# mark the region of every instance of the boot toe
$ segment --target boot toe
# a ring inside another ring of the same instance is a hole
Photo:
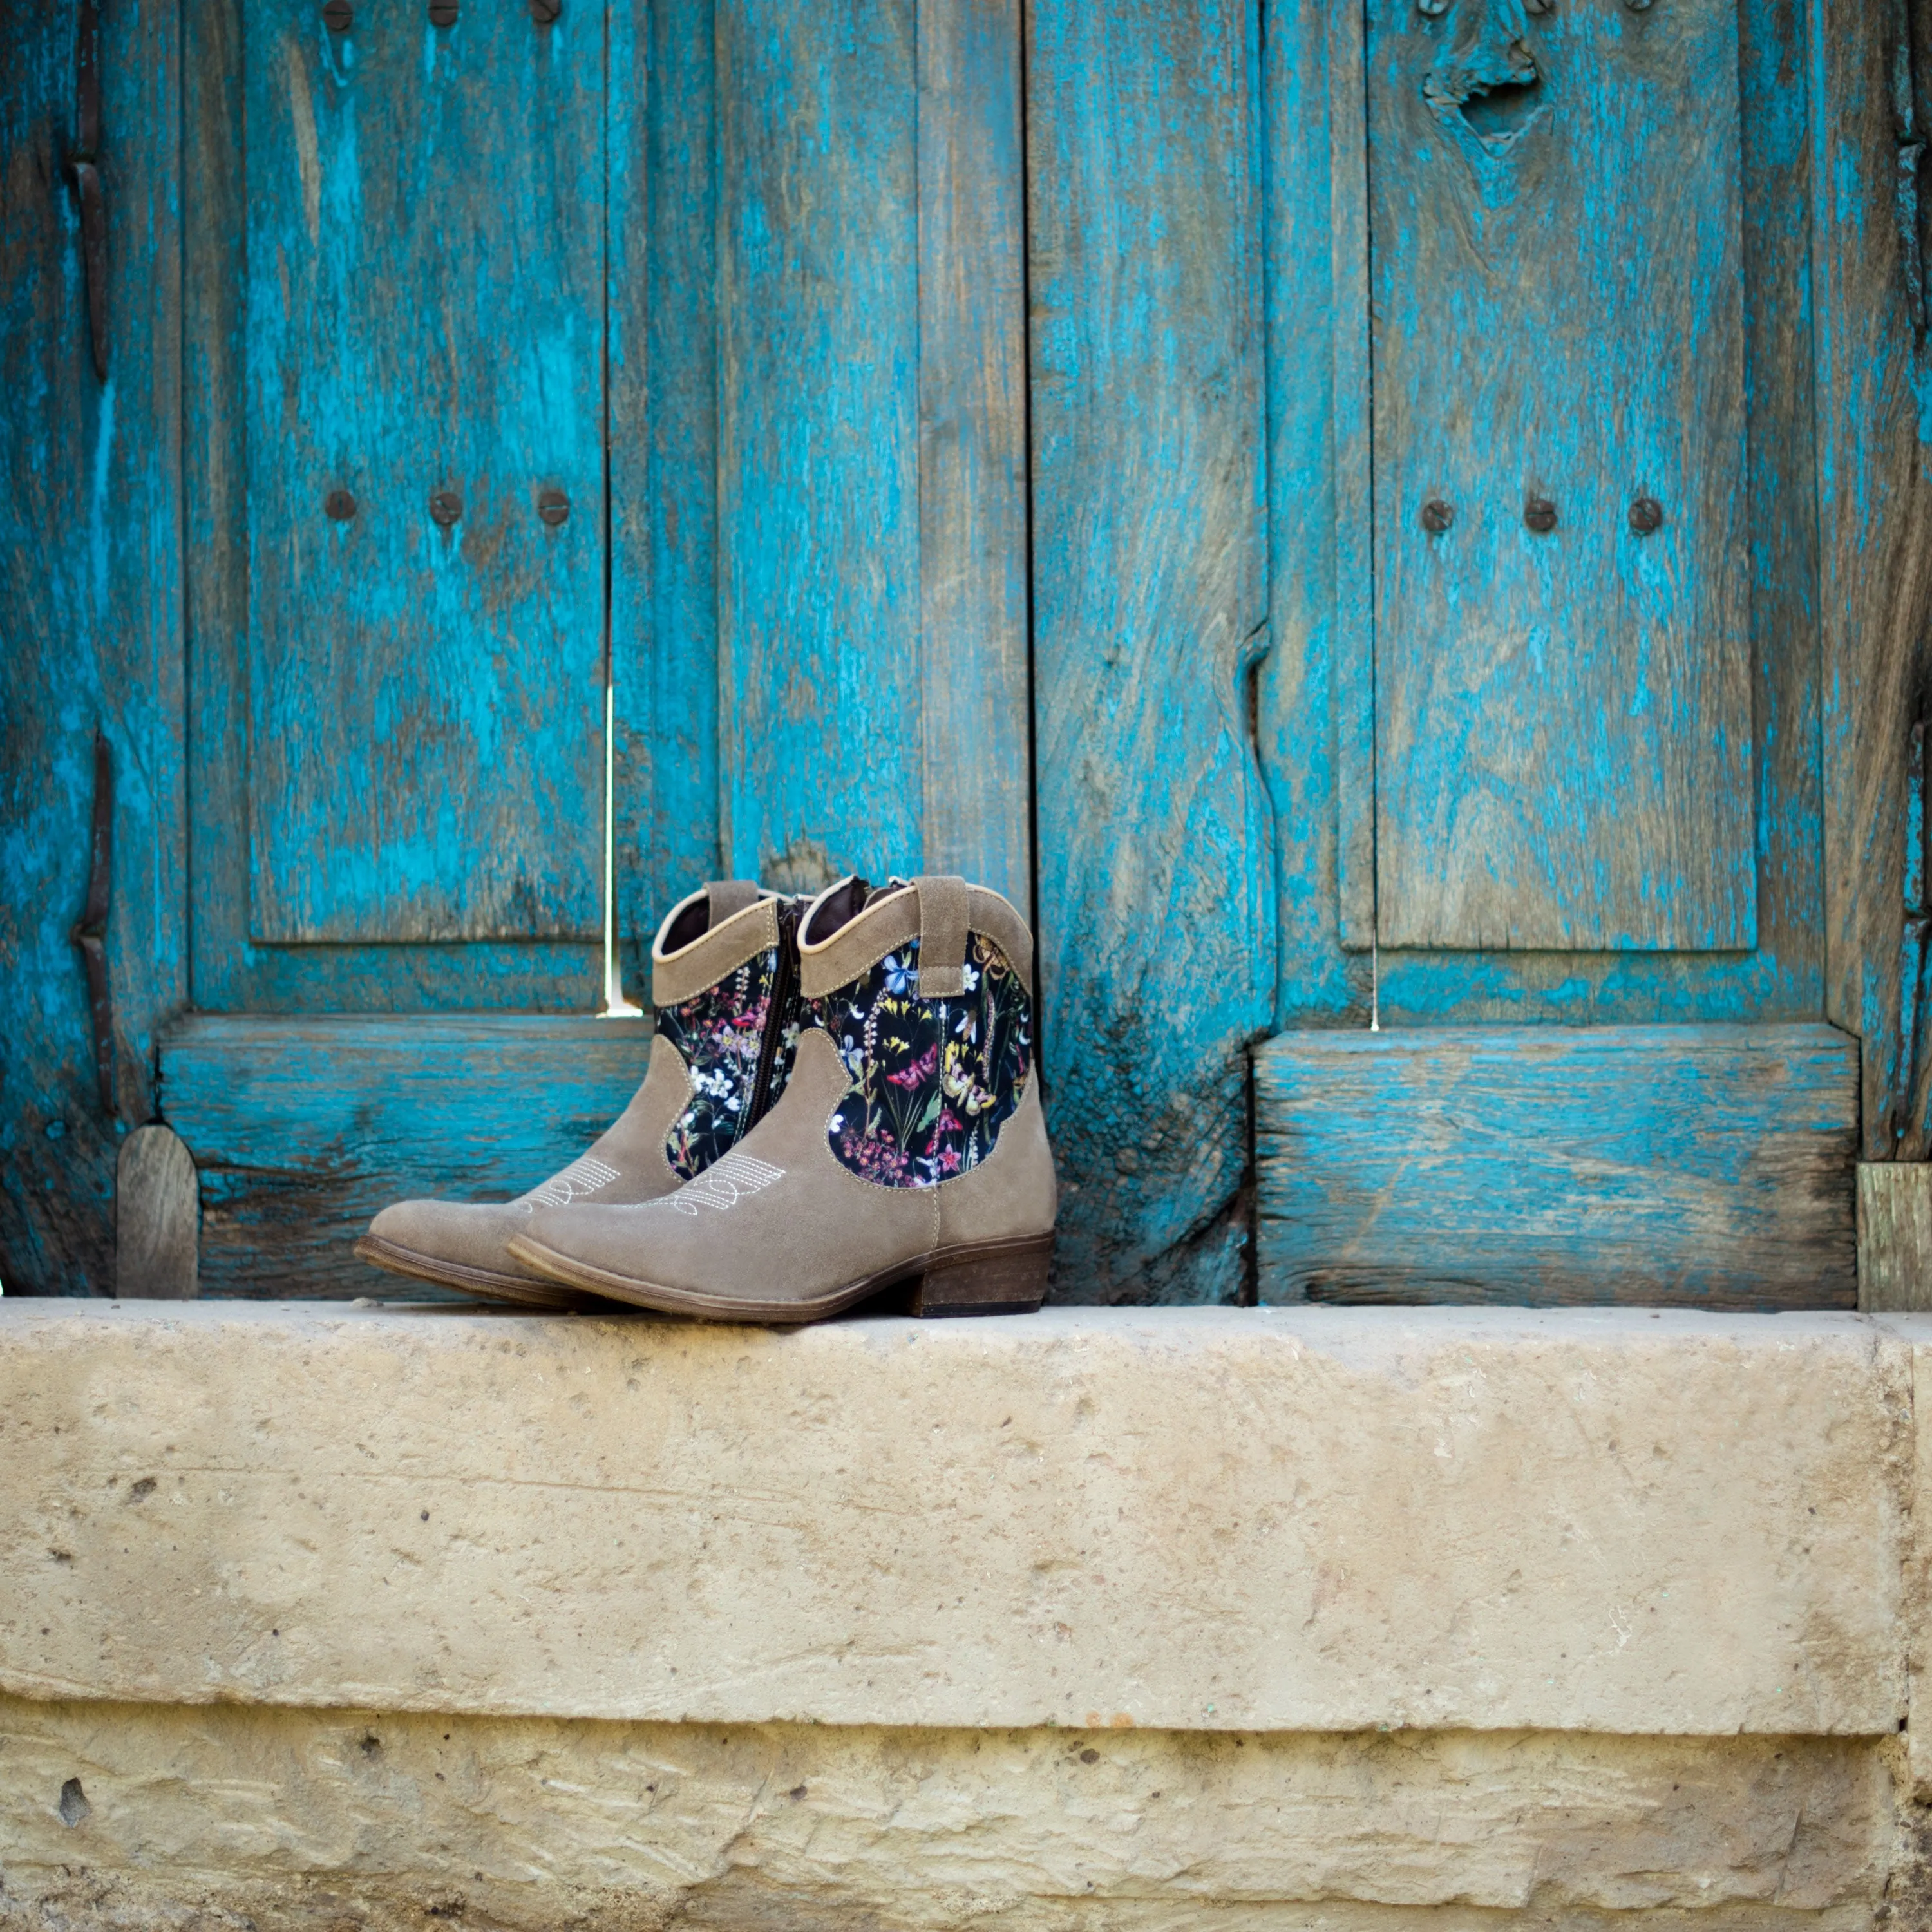
[[[507,1241],[528,1220],[527,1211],[506,1204],[458,1203],[433,1199],[412,1199],[392,1204],[377,1214],[358,1251],[365,1258],[392,1271],[466,1292],[548,1306],[572,1306],[574,1298],[529,1270],[508,1252]]]

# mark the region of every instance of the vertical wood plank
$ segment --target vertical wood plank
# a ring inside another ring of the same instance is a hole
[[[1858,1300],[1860,1310],[1868,1312],[1932,1312],[1932,1166],[1916,1161],[1859,1163],[1857,1171]]]
[[[1315,0],[1270,0],[1263,44],[1270,654],[1259,669],[1257,724],[1262,768],[1274,804],[1278,868],[1280,1023],[1369,1017],[1371,965],[1364,950],[1372,929],[1372,614],[1367,544],[1368,432],[1366,209],[1360,67],[1360,10]]]
[[[1913,329],[1894,193],[1910,126],[1902,124],[1892,84],[1894,62],[1910,73],[1903,9],[1828,6],[1810,0],[1814,326],[1823,670],[1827,1012],[1864,1042],[1862,1151],[1868,1161],[1926,1151],[1925,1123],[1906,1112],[1911,1079],[1900,1025],[1908,745],[1932,675],[1932,372]]]
[[[1034,0],[1029,15],[1028,118],[1040,888],[1048,1102],[1065,1191],[1059,1233],[1060,1292],[1103,1300],[1230,1298],[1240,1288],[1246,1232],[1233,1208],[1247,1165],[1245,1043],[1268,1021],[1275,952],[1268,812],[1250,738],[1250,668],[1266,643],[1264,410],[1254,128],[1257,16],[1236,4],[1184,8],[1168,0]]]
[[[1370,319],[1370,233],[1364,24],[1360,6],[1335,6],[1327,14],[1326,59],[1330,141],[1328,162],[1331,234],[1335,646],[1334,724],[1339,824],[1337,860],[1341,944],[1348,948],[1368,949],[1375,934],[1376,794],[1376,711],[1372,458],[1372,371]],[[1273,178],[1281,194],[1298,204],[1310,190],[1283,170]],[[1275,258],[1285,277],[1298,274],[1300,257],[1286,250]]]
[[[118,1299],[193,1299],[198,1296],[200,1216],[199,1186],[194,1159],[182,1140],[168,1126],[151,1124],[134,1130],[122,1144],[117,1167],[115,1206],[116,1294]]]
[[[179,508],[179,32],[173,6],[111,4],[103,10],[101,167],[107,216],[107,376],[98,380],[92,364],[76,204],[64,168],[75,140],[75,10],[18,8],[10,12],[0,81],[0,1272],[9,1292],[110,1293],[113,1285],[112,1197],[119,1130],[151,1113],[154,1032],[186,995]],[[85,985],[70,932],[86,898],[96,722],[109,739],[116,776],[115,873],[106,948],[114,1009],[118,1119],[100,1114]]]
[[[658,918],[694,883],[719,873],[716,541],[716,51],[712,0],[614,0],[609,114],[611,220],[609,339],[612,542],[610,623],[616,712],[616,794],[620,931],[626,935],[626,980],[636,998]]]
[[[925,870],[960,874],[994,888],[1030,913],[1032,883],[1027,590],[1023,203],[1019,0],[922,0],[918,8],[919,382],[921,662]]]
[[[721,842],[728,870],[802,890],[854,868],[878,876],[919,868],[923,811],[918,409],[919,316],[914,10],[910,0],[869,5],[718,0],[719,576]]]

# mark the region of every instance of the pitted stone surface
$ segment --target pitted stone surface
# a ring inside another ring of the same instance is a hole
[[[1883,1892],[1893,1826],[1885,1746],[1863,1740],[1620,1738],[1516,1732],[1234,1736],[1143,1731],[964,1732],[819,1726],[710,1727],[236,1708],[0,1702],[0,1814],[6,1840],[0,1927],[374,1928],[420,1929],[432,1921],[549,1931],[574,1923],[620,1932],[661,1926],[1074,1932],[1074,1928],[1334,1927],[1384,1932],[1422,1922],[1475,1932],[1506,1925],[1590,1926],[1609,1913],[1727,1928],[1868,1926]],[[86,1818],[64,1824],[58,1794],[72,1780],[86,1792]]]
[[[1647,1734],[1889,1734],[1906,1713],[1904,1586],[1912,1462],[1912,1319],[1454,1310],[1072,1311],[982,1322],[849,1321],[792,1334],[655,1322],[289,1304],[0,1303],[0,1688],[23,1696],[705,1722],[1321,1731],[1519,1728]]]

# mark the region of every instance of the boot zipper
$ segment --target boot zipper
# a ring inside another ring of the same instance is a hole
[[[778,1053],[790,1014],[797,975],[796,927],[798,914],[795,903],[788,899],[778,907],[778,956],[748,1114],[738,1138],[742,1138],[764,1116],[769,1102],[769,1092]]]

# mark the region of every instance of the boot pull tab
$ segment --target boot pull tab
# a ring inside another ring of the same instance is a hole
[[[915,880],[920,911],[919,994],[922,998],[959,997],[964,991],[964,969],[969,923],[969,890],[963,878],[930,874]]]
[[[739,880],[706,881],[709,930],[716,930],[724,921],[754,904],[759,897],[758,886],[752,881]]]

